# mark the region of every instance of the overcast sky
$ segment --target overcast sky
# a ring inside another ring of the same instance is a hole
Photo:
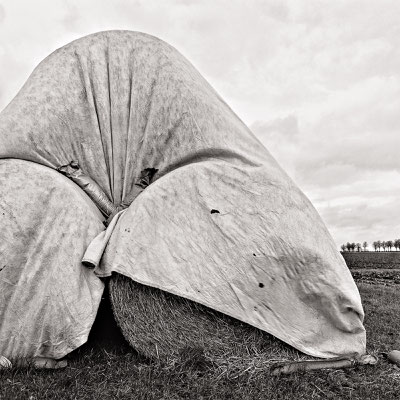
[[[70,1],[64,0],[0,0],[0,109],[4,108],[22,86],[35,66],[51,52],[74,39],[102,30],[125,29],[145,32],[157,36],[173,45],[190,60],[253,131],[311,200],[324,220],[337,244],[400,238],[400,80],[400,1],[372,0],[352,1],[276,0],[208,0],[200,1],[178,0],[109,1],[91,0]]]

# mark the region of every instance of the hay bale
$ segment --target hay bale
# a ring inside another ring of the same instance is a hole
[[[256,328],[197,303],[152,287],[145,286],[119,274],[113,274],[110,283],[110,297],[115,318],[127,342],[140,353],[152,359],[159,359],[167,363],[174,365],[188,359],[203,359],[225,370],[263,369],[278,361],[299,360],[305,359],[304,355],[270,335]]]

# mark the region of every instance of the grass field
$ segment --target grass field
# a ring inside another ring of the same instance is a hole
[[[370,269],[373,268],[396,269],[400,269],[400,252],[396,251],[384,252],[385,251],[377,252],[372,251],[362,252],[356,252],[343,252],[342,255],[345,259],[346,263],[350,269],[356,268],[357,269],[366,268]]]
[[[205,360],[200,351],[192,351],[184,355],[179,365],[167,366],[140,357],[120,339],[112,343],[107,339],[118,334],[105,309],[102,319],[106,325],[96,327],[96,339],[92,338],[86,345],[71,355],[67,369],[56,371],[41,371],[30,369],[14,369],[0,371],[0,399],[144,399],[364,399],[400,399],[400,369],[387,361],[383,354],[393,349],[400,349],[399,333],[400,329],[400,286],[394,282],[390,285],[384,285],[376,282],[368,283],[358,282],[366,314],[365,324],[368,334],[368,352],[379,356],[379,365],[356,367],[343,370],[326,370],[309,372],[277,377],[270,375],[268,369],[256,371],[244,371],[237,377],[222,373]],[[99,329],[104,333],[99,335]]]

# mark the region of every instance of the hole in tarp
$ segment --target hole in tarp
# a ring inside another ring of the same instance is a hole
[[[141,171],[141,173],[140,177],[136,183],[134,184],[141,187],[143,188],[143,189],[150,185],[150,184],[152,181],[154,176],[159,170],[155,168],[145,168],[145,169]]]
[[[212,214],[216,213],[220,213],[220,211],[216,209],[212,209],[210,213]]]
[[[260,288],[263,288],[264,286],[264,284],[260,282],[259,285]]]

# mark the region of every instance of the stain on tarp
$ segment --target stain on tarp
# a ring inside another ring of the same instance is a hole
[[[220,211],[216,209],[211,209],[211,212],[209,213],[213,214],[218,213],[219,215]]]

